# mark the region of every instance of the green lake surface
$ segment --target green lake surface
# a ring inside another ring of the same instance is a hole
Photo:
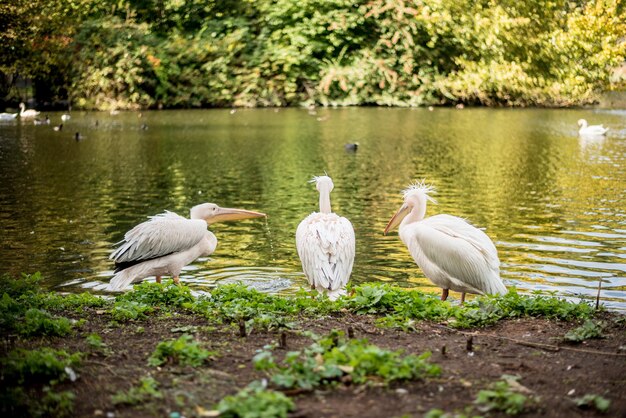
[[[0,273],[42,272],[47,287],[64,291],[90,290],[100,294],[114,271],[109,256],[126,231],[150,216],[169,210],[187,216],[191,206],[205,202],[266,212],[269,218],[211,225],[220,243],[212,256],[199,259],[184,269],[180,280],[201,292],[218,284],[240,281],[265,291],[290,293],[306,285],[295,247],[295,231],[300,220],[317,209],[318,195],[310,177],[328,173],[336,183],[331,198],[334,211],[352,221],[357,240],[352,282],[384,281],[400,286],[439,292],[422,274],[395,232],[385,237],[382,230],[401,203],[401,191],[412,182],[423,179],[437,187],[437,205],[429,204],[427,215],[446,213],[463,217],[490,235],[499,251],[502,278],[507,286],[514,286],[521,292],[550,291],[573,300],[595,300],[598,283],[602,279],[602,302],[611,309],[626,310],[626,110],[473,109],[318,108],[314,109],[200,110],[103,113],[74,111],[60,132],[51,128],[60,123],[61,113],[49,113],[52,124],[37,126],[27,120],[0,124]],[[576,121],[580,118],[610,127],[607,137],[579,138]],[[359,143],[357,152],[346,151],[344,144]],[[84,138],[75,141],[76,131]]]

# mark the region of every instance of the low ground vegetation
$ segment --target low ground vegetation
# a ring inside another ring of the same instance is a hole
[[[39,274],[0,278],[0,324],[4,340],[0,353],[0,412],[4,416],[91,416],[111,413],[117,416],[186,416],[261,417],[318,416],[397,416],[456,417],[487,416],[592,416],[605,413],[617,416],[626,412],[624,373],[626,369],[626,327],[621,315],[594,310],[588,303],[571,303],[548,294],[520,295],[513,290],[501,297],[478,297],[462,306],[419,291],[370,284],[352,287],[350,296],[334,302],[305,290],[294,296],[267,295],[237,284],[217,287],[210,296],[194,297],[188,287],[145,282],[111,300],[88,294],[60,295],[41,290]]]

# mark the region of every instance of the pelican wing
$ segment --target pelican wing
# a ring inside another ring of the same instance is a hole
[[[186,250],[198,243],[207,232],[207,223],[203,220],[193,220],[182,217],[172,212],[167,212],[152,217],[147,221],[136,226],[125,234],[124,239],[119,247],[109,256],[117,263],[125,263],[151,259]]]
[[[336,290],[346,286],[351,274],[355,253],[355,237],[352,225],[347,219],[334,214],[313,213],[302,221],[296,230],[296,240],[297,250],[302,263],[303,271],[312,286],[319,289]]]
[[[478,291],[478,293],[505,293],[506,291],[499,276],[499,261],[496,248],[493,243],[485,233],[460,218],[448,215],[437,215],[411,225],[407,243],[409,250],[423,270],[435,267],[444,273],[450,278]],[[423,256],[422,263],[429,263],[430,267],[421,265],[416,256],[420,251]]]

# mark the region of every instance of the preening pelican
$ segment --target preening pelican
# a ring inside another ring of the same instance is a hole
[[[30,118],[38,116],[40,112],[33,109],[30,109],[26,110],[26,107],[24,103],[20,103],[20,118]]]
[[[579,127],[579,134],[582,135],[596,136],[599,135],[605,135],[609,129],[602,126],[604,125],[589,125],[585,119],[579,119],[577,123]]]
[[[261,217],[267,216],[262,213],[240,209],[222,208],[212,203],[205,203],[192,207],[190,213],[190,220],[169,211],[152,217],[147,221],[136,226],[125,234],[120,246],[110,256],[116,263],[115,275],[110,282],[107,290],[118,291],[123,289],[133,282],[140,281],[147,276],[156,276],[156,280],[160,283],[162,275],[171,275],[175,283],[179,283],[179,275],[182,268],[201,256],[207,256],[213,253],[217,245],[217,239],[214,234],[207,230],[207,226],[216,222]]]
[[[296,232],[296,241],[297,251],[302,264],[303,271],[312,288],[321,293],[326,292],[330,300],[335,300],[340,296],[346,294],[346,286],[351,275],[355,254],[355,237],[353,227],[349,220],[331,212],[330,193],[334,186],[330,177],[326,176],[314,177],[311,182],[315,182],[319,195],[320,212],[314,212],[305,218],[299,225]]]
[[[384,232],[386,234],[392,229],[399,225],[399,234],[416,263],[433,283],[443,289],[441,300],[446,300],[450,289],[462,293],[461,302],[465,300],[465,293],[484,294],[505,294],[507,290],[499,275],[499,261],[496,248],[491,240],[485,233],[458,217],[445,214],[424,218],[426,211],[427,201],[436,202],[429,194],[435,191],[433,187],[422,182],[409,186],[404,192],[404,203],[390,220]]]

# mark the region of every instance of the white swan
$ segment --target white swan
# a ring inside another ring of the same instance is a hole
[[[24,103],[20,103],[20,112],[19,114],[21,118],[30,118],[38,116],[40,112],[33,109],[30,109],[26,110],[26,107]]]
[[[15,120],[17,117],[18,113],[0,113],[0,121],[8,121]]]
[[[603,125],[589,125],[585,119],[579,119],[577,123],[579,127],[579,135],[605,135],[609,128],[604,128]]]

